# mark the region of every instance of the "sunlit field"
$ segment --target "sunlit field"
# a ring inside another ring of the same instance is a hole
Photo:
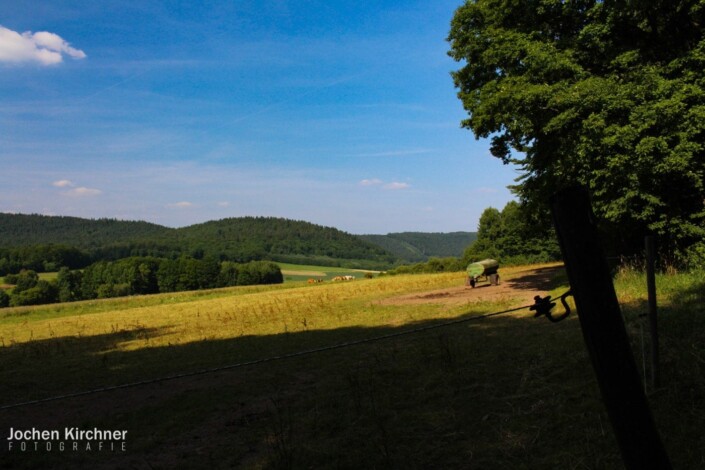
[[[12,466],[49,465],[70,468],[80,465],[126,466],[139,461],[137,468],[378,468],[620,468],[620,458],[585,349],[576,315],[556,325],[523,311],[308,355],[157,383],[5,410],[2,425],[18,427],[94,426],[130,430],[127,453],[7,454]],[[524,305],[530,290],[464,303],[446,303],[444,293],[464,288],[464,273],[356,279],[352,282],[244,287],[0,310],[0,402],[8,404],[226,366],[402,332]],[[651,396],[653,409],[672,460],[682,469],[703,463],[704,438],[697,430],[705,416],[703,374],[697,358],[703,356],[703,312],[694,307],[702,281],[684,275],[659,278],[663,338],[664,388]],[[637,360],[641,364],[639,313],[645,298],[639,273],[619,273],[615,284],[624,306]],[[504,286],[541,266],[500,269]],[[564,273],[554,270],[548,292],[558,296],[568,288]],[[493,286],[475,289],[477,296],[491,295]],[[423,302],[390,302],[419,297]]]
[[[329,280],[337,276],[344,276],[348,275],[353,276],[357,279],[365,278],[365,274],[377,275],[379,271],[374,271],[354,269],[350,269],[338,267],[331,267],[311,265],[300,265],[284,263],[277,263],[280,267],[286,283],[287,282],[307,281],[311,279],[324,281]]]

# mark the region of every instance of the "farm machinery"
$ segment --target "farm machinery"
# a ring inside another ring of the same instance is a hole
[[[466,284],[474,288],[480,280],[486,281],[490,283],[490,285],[497,285],[499,282],[499,276],[498,271],[499,265],[498,261],[491,259],[486,259],[477,262],[471,263],[467,266],[467,279]]]

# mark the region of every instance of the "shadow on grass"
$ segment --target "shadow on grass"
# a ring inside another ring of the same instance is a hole
[[[571,348],[582,346],[576,321],[555,326],[538,320],[508,317],[497,317],[381,341],[259,365],[0,412],[0,429],[59,429],[73,427],[128,430],[128,452],[9,452],[4,448],[3,463],[12,468],[50,467],[205,468],[553,468],[588,463],[588,467],[619,461],[610,434],[602,431],[603,415],[585,354],[571,354]],[[73,391],[250,360],[399,332],[407,328],[436,325],[439,321],[427,321],[401,327],[353,328],[218,340],[117,352],[114,347],[139,335],[152,338],[163,331],[118,332],[90,338],[54,339],[6,349],[5,361],[24,357],[25,376],[2,373],[2,402],[6,403]],[[585,437],[566,447],[554,444],[556,433]],[[38,391],[31,387],[39,383],[46,384]]]
[[[657,298],[658,327],[661,387],[657,390],[651,390],[651,350],[645,277],[643,296],[622,305],[635,359],[641,368],[651,394],[652,408],[664,442],[670,453],[674,468],[703,468],[705,464],[705,436],[702,432],[702,423],[705,418],[705,280],[691,275],[679,275],[657,279],[657,284],[663,283],[662,290],[668,292],[667,299]]]
[[[550,290],[559,285],[568,283],[567,277],[564,266],[550,266],[532,270],[531,274],[526,274],[503,281],[513,289],[534,291],[539,290]]]
[[[3,451],[5,468],[55,467],[138,468],[621,468],[621,463],[575,317],[556,325],[521,312],[349,347],[252,366],[0,412],[0,429],[61,429],[72,426],[128,430],[127,452],[23,453]],[[253,336],[117,351],[118,345],[136,339],[156,338],[167,331],[145,329],[86,338],[59,338],[3,349],[3,365],[19,361],[11,374],[5,366],[0,374],[2,404],[12,402],[259,359],[443,323],[431,320],[393,327],[301,331],[269,336]],[[691,469],[704,461],[701,433],[684,432],[698,427],[705,417],[705,396],[701,381],[693,381],[685,388],[654,397],[657,418],[675,465]],[[38,391],[31,386],[39,383],[46,384]]]

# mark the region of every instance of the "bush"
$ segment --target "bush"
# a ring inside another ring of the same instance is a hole
[[[14,306],[37,305],[58,302],[58,290],[55,284],[44,280],[39,280],[35,286],[19,292],[14,291],[10,299],[10,306]]]
[[[78,270],[71,271],[66,267],[62,267],[59,272],[57,278],[57,284],[59,300],[61,302],[67,302],[81,299],[82,272]]]
[[[705,242],[700,242],[693,245],[687,249],[686,254],[686,260],[688,268],[693,271],[705,271]]]
[[[125,283],[121,283],[117,284],[102,284],[98,287],[97,292],[97,297],[101,299],[105,298],[120,297],[131,295],[131,289],[129,284]]]
[[[387,273],[392,275],[403,274],[423,274],[430,273],[453,272],[463,271],[465,269],[465,265],[461,259],[450,257],[444,258],[432,258],[428,261],[409,265],[403,265],[387,272]]]
[[[237,285],[279,284],[284,282],[280,267],[275,263],[267,261],[252,261],[245,264],[239,265],[237,280]]]
[[[38,274],[32,270],[22,270],[17,276],[14,283],[15,287],[13,291],[16,294],[29,289],[33,288],[38,285],[39,279]]]
[[[218,279],[218,286],[223,287],[236,286],[237,284],[239,272],[238,267],[239,265],[235,263],[226,261],[221,264],[220,273]]]
[[[0,289],[0,308],[8,307],[10,303],[10,297],[7,292],[3,289]]]

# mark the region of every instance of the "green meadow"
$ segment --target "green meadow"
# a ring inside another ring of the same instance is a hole
[[[367,272],[376,276],[379,271],[374,271],[355,269],[350,269],[338,267],[332,267],[309,265],[301,265],[278,262],[285,280],[285,282],[308,281],[309,279],[322,280],[320,281],[330,280],[337,276],[353,276],[357,279],[363,278]]]
[[[585,348],[576,315],[555,325],[526,310],[306,355],[0,411],[2,429],[49,429],[71,427],[128,430],[127,451],[25,452],[3,450],[4,468],[525,468],[622,468],[621,460]],[[0,405],[8,404],[233,365],[423,328],[524,305],[533,288],[522,282],[502,296],[490,296],[492,287],[476,288],[477,298],[463,303],[445,303],[446,293],[463,287],[464,273],[388,276],[341,283],[287,283],[277,286],[241,287],[0,310]],[[697,275],[679,274],[658,276],[663,388],[648,391],[654,415],[675,468],[695,468],[705,464],[705,438],[700,431],[705,415],[705,316],[702,310],[705,282]],[[642,364],[642,342],[645,284],[642,273],[625,269],[614,278],[638,364]],[[554,266],[503,268],[501,286],[537,270],[551,274],[549,292],[557,296],[567,289],[566,276]]]

